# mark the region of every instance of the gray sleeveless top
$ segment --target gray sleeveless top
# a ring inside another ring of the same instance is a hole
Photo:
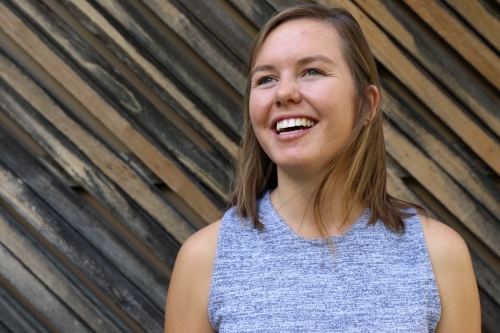
[[[233,206],[223,217],[219,233],[209,299],[209,319],[214,329],[220,333],[269,332],[434,332],[440,316],[441,307],[436,284],[418,215],[405,220],[406,232],[402,235],[395,234],[379,221],[373,226],[367,226],[369,216],[368,209],[344,235],[331,237],[336,247],[334,256],[323,239],[307,240],[294,233],[282,219],[272,205],[268,192],[259,201],[259,217],[264,226],[262,230],[255,230],[250,221],[239,219]]]

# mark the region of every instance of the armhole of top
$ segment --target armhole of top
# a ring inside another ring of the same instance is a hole
[[[218,265],[218,260],[221,249],[220,250],[221,245],[221,241],[223,236],[222,233],[225,226],[227,222],[227,217],[229,209],[222,217],[218,232],[216,249],[215,253],[214,258],[213,268],[211,276],[209,294],[207,305],[208,307],[208,313],[209,321],[213,329],[217,331],[217,329],[215,326],[215,321],[213,312],[214,310],[212,305],[211,307],[213,295],[213,286],[214,288],[213,278]]]
[[[427,295],[427,303],[431,302],[434,303],[433,299],[438,300],[433,304],[427,304],[432,308],[437,307],[437,313],[433,316],[433,320],[431,324],[431,331],[429,332],[434,332],[438,324],[441,317],[441,313],[442,309],[441,305],[441,301],[438,288],[434,270],[431,260],[430,255],[424,233],[424,228],[423,223],[425,223],[417,211],[416,215],[412,218],[418,219],[418,227],[421,234],[422,240],[425,247],[426,263],[425,267],[426,269],[426,273],[432,278],[432,282],[426,285]]]

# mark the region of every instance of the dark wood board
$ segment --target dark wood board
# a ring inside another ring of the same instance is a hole
[[[177,0],[169,0],[173,5],[178,8],[180,12],[189,17],[190,15],[189,21],[198,21],[204,25],[199,27],[200,30],[207,30],[224,45],[224,47],[237,56],[240,62],[238,66],[241,70],[245,70],[250,47],[252,43],[252,37],[237,24],[217,3],[212,1],[196,0],[187,1]],[[147,0],[146,3],[153,3],[153,0]],[[154,1],[158,4],[158,1]]]
[[[257,29],[263,26],[275,12],[274,8],[264,1],[258,0],[229,0],[246,18],[252,22]]]
[[[32,333],[49,333],[49,331],[30,313],[20,304],[0,285],[0,322],[3,326],[0,328],[0,332],[17,333],[15,332]]]
[[[99,38],[148,85],[165,101],[173,100],[180,104],[183,108],[173,108],[193,126],[207,135],[208,139],[231,152],[229,144],[225,142],[227,135],[232,140],[238,139],[241,128],[238,110],[239,105],[218,86],[214,85],[211,81],[195,63],[181,51],[176,43],[168,38],[151,23],[149,19],[136,10],[132,11],[135,15],[123,17],[123,11],[117,8],[111,13],[111,17],[99,6],[94,7],[88,1],[60,0],[60,2],[94,34]],[[219,126],[226,130],[218,133]],[[210,126],[212,122],[216,127]]]
[[[161,309],[164,305],[164,296],[167,290],[168,279],[153,267],[144,257],[140,256],[131,245],[126,243],[107,223],[70,189],[44,169],[39,163],[0,126],[0,160],[12,170],[15,170],[16,175],[39,196],[63,219],[70,225],[96,249],[139,289],[153,301]]]
[[[29,78],[21,72],[21,70],[6,58],[0,54],[0,64],[2,68],[0,76],[9,81],[9,84],[45,117],[67,137],[103,172],[129,195],[174,237],[181,242],[193,232],[193,228],[187,224],[180,214],[170,205],[157,189],[144,181],[134,170],[93,135],[67,114],[66,109],[62,109],[52,98]],[[25,109],[20,108],[15,112],[11,112],[10,117],[24,117],[22,121],[17,121],[21,127],[31,125],[29,132],[34,133],[40,132],[39,139],[45,138],[47,143],[44,147],[47,151],[52,152],[52,157],[57,161],[64,157],[67,150],[48,138],[43,126],[39,127],[32,123],[41,117],[25,116]],[[67,164],[61,161],[60,165],[70,174],[74,173],[72,163]],[[51,150],[54,145],[64,149],[63,151]],[[79,173],[85,176],[86,169],[79,169]],[[196,197],[196,193],[191,193],[192,198]]]
[[[174,6],[172,0],[142,0],[151,10],[157,16],[201,57],[205,61],[214,69],[242,96],[245,88],[244,62],[237,58],[232,51],[206,31],[202,25],[195,19],[182,10],[183,8]],[[120,8],[115,5],[109,6],[112,1],[106,0],[99,0],[99,4],[109,10],[126,10],[130,0],[125,0],[121,2],[124,7]]]
[[[84,239],[25,184],[8,169],[4,164],[0,162],[0,196],[25,219],[56,248],[63,254],[111,299],[115,301],[119,308],[145,330],[151,332],[161,332],[163,324],[163,309],[158,308],[124,277]]]
[[[99,200],[124,226],[132,232],[166,264],[172,267],[180,244],[166,233],[158,223],[153,220],[125,194],[75,146],[51,124],[26,103],[6,85],[2,83],[1,90],[3,98],[0,102],[3,110],[23,128],[35,138],[68,174]],[[162,213],[173,222],[183,223],[180,216],[171,207],[168,214]],[[35,91],[33,82],[24,81],[23,87],[31,87],[30,91]],[[91,143],[91,135],[78,137],[84,142]],[[41,105],[50,105],[53,101],[47,100],[48,104]],[[71,133],[78,133],[74,128]],[[0,56],[0,64],[4,60]],[[109,152],[97,152],[109,154]],[[16,73],[22,75],[21,71]]]
[[[416,111],[404,106],[398,99],[404,101],[401,97],[397,97],[397,92],[388,84],[382,81],[384,99],[382,103],[384,109],[391,120],[398,124],[402,131],[416,143],[422,152],[424,152],[446,171],[449,176],[468,191],[471,196],[487,209],[500,225],[500,206],[497,199],[500,198],[500,189],[492,183],[490,179],[481,175],[481,172],[472,164],[469,161],[461,159],[456,150],[455,146],[449,142],[428,122],[422,117]]]
[[[480,40],[475,34],[460,23],[452,12],[438,1],[432,0],[404,0],[405,3],[414,11],[430,26],[465,59],[473,66],[500,91],[500,64],[499,57]]]
[[[480,290],[481,309],[482,309],[481,316],[483,332],[492,333],[496,333],[500,332],[500,317],[498,314],[498,309],[500,305],[496,303],[483,292]]]
[[[88,290],[78,281],[68,273],[66,269],[41,246],[25,231],[4,211],[0,208],[0,243],[14,255],[33,275],[37,279],[77,315],[93,330],[97,332],[132,332],[123,323],[119,322],[114,314]],[[42,308],[51,313],[52,318],[57,315],[57,308],[45,306]],[[29,288],[19,290],[29,301],[31,294]]]
[[[26,26],[22,20],[0,2],[0,15],[5,22],[11,22],[4,26],[6,33],[45,70],[52,73],[54,79],[60,84],[79,102],[111,131],[155,173],[163,181],[183,199],[209,221],[213,221],[221,214],[215,206],[203,192],[202,188],[197,187],[188,176],[178,169],[175,162],[170,159],[155,145],[141,134],[130,122],[119,113],[90,86],[53,51],[45,45],[43,41]],[[143,188],[142,192],[151,193],[147,184],[135,181],[135,176],[122,178],[115,175],[116,169],[107,174],[116,182],[132,191],[138,191],[136,185]],[[182,224],[174,224],[162,217],[152,214],[158,221],[163,222],[172,234],[182,240],[191,234],[191,230]],[[141,196],[130,195],[144,207],[163,201],[158,194],[146,201],[141,192]],[[101,169],[109,169],[108,161],[104,162],[101,155],[94,155],[105,164],[100,165]],[[121,161],[116,161],[122,164],[120,168],[125,171],[134,173]],[[158,205],[156,209],[164,209],[164,203]],[[81,144],[88,144],[85,142],[75,141]],[[33,96],[36,100],[39,96]],[[70,136],[75,134],[69,132]],[[27,100],[31,99],[25,96]]]
[[[0,271],[4,279],[8,280],[12,287],[23,293],[30,303],[34,306],[38,308],[40,312],[60,330],[64,332],[87,333],[91,333],[92,331],[89,326],[63,303],[45,286],[35,277],[31,274],[29,270],[24,266],[0,243]]]
[[[356,0],[357,4],[365,11],[395,39],[432,75],[436,78],[449,90],[453,97],[462,103],[487,127],[500,138],[500,99],[496,90],[489,88],[477,74],[453,49],[443,44],[441,38],[432,36],[436,34],[428,27],[419,23],[419,18],[410,10],[405,10],[405,5],[401,2],[397,2],[386,0],[377,0],[373,1],[363,0]]]
[[[104,98],[125,118],[132,124],[136,126],[138,131],[143,131],[143,136],[150,136],[166,150],[168,155],[172,156],[186,170],[183,172],[191,172],[198,180],[203,180],[206,187],[210,189],[220,197],[226,197],[229,190],[228,175],[221,161],[214,158],[195,144],[180,130],[172,123],[129,83],[89,45],[81,38],[53,12],[41,3],[11,0],[36,26],[35,32],[43,33],[42,37],[51,48],[60,50],[66,63],[79,71],[81,77],[88,77],[87,81]]]

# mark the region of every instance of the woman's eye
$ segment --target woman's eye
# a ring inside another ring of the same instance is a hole
[[[305,74],[306,76],[311,75],[318,75],[322,74],[319,70],[313,69],[309,69],[305,71]]]
[[[275,81],[275,79],[271,77],[264,77],[260,79],[257,82],[258,86],[259,85],[270,83]]]

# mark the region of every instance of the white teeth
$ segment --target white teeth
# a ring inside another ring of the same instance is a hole
[[[293,118],[291,119],[286,119],[279,121],[276,125],[276,129],[278,133],[287,128],[302,126],[303,127],[312,127],[315,123],[314,121],[304,118]],[[301,130],[302,129],[298,129],[293,131],[291,132],[293,132]]]

